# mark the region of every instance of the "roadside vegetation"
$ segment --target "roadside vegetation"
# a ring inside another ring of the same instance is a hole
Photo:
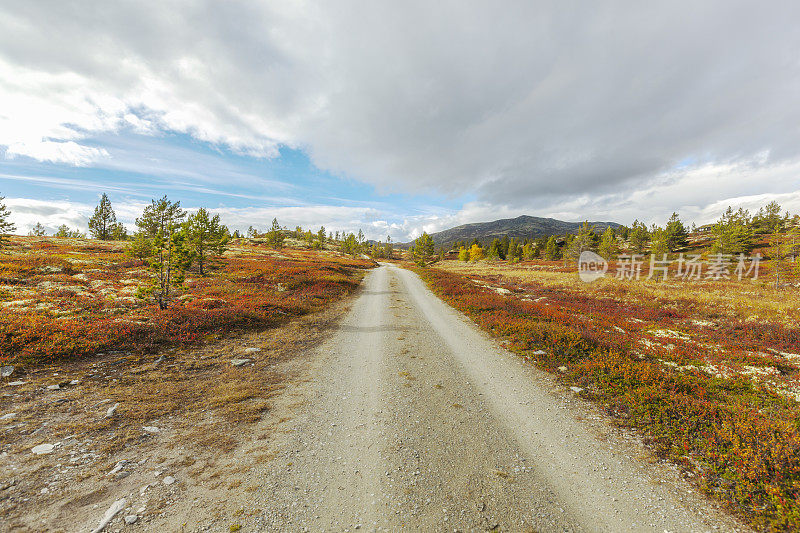
[[[638,429],[659,456],[677,463],[703,491],[719,499],[760,530],[796,530],[800,527],[800,295],[797,291],[797,217],[783,216],[775,203],[754,217],[729,210],[716,225],[682,232],[676,214],[665,228],[648,229],[638,223],[597,235],[585,226],[578,235],[541,240],[541,255],[556,249],[561,257],[529,259],[524,250],[538,247],[533,240],[504,252],[504,242],[457,247],[451,259],[417,270],[437,294],[495,335],[526,360],[556,374],[586,398],[599,403],[622,425]],[[691,280],[676,277],[679,254],[711,258],[718,254],[762,254],[759,276]],[[649,258],[644,257],[640,279],[614,279],[613,274],[627,255],[653,252],[667,255],[670,265],[651,280]],[[589,284],[579,280],[575,260],[582,249],[599,252],[611,260],[607,277]]]
[[[190,344],[207,336],[244,328],[271,326],[322,307],[356,289],[363,269],[373,266],[354,245],[340,252],[340,246],[284,247],[284,229],[276,228],[282,239],[234,238],[216,216],[202,208],[190,215],[166,197],[152,202],[137,220],[138,231],[130,238],[117,222],[108,199],[104,194],[89,225],[94,239],[71,236],[4,236],[0,265],[0,363],[36,364],[78,358],[113,350],[140,353],[152,352],[164,346]],[[12,230],[3,217],[1,230]]]

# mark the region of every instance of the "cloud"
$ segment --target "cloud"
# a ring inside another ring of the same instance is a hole
[[[114,160],[115,152],[92,146],[88,138],[110,132],[131,131],[150,136],[177,131],[250,157],[275,158],[281,145],[304,149],[319,167],[378,186],[380,191],[431,192],[476,198],[461,213],[385,220],[413,232],[477,212],[478,205],[493,213],[536,211],[571,218],[650,219],[681,209],[698,218],[709,216],[719,198],[752,197],[760,185],[781,196],[798,188],[781,173],[800,159],[800,66],[799,3],[784,1],[756,5],[742,1],[577,4],[558,2],[429,2],[283,1],[116,3],[97,1],[80,4],[46,0],[5,5],[0,21],[0,142],[6,155],[85,166]],[[740,178],[749,173],[760,180],[748,190]],[[373,224],[366,212],[358,219]]]
[[[73,141],[61,142],[42,141],[33,143],[17,142],[9,145],[5,153],[6,158],[12,159],[18,156],[26,156],[43,162],[66,163],[73,166],[88,166],[92,163],[109,155],[106,149],[80,145]]]

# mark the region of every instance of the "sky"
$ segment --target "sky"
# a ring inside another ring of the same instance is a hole
[[[108,194],[119,219],[130,227],[149,200],[166,195],[190,209],[203,206],[219,214],[231,228],[267,228],[275,216],[284,226],[365,232],[369,238],[402,241],[460,224],[528,214],[570,220],[663,223],[674,210],[688,223],[711,223],[730,205],[755,210],[775,199],[793,214],[800,211],[800,3],[788,1],[625,2],[329,1],[126,1],[0,0],[0,192],[21,234],[39,221],[51,231],[63,223],[83,230],[102,192]]]

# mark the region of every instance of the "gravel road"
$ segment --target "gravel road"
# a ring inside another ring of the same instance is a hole
[[[276,439],[276,454],[261,482],[269,495],[260,524],[266,529],[284,531],[399,531],[697,531],[748,531],[745,527],[713,506],[681,479],[674,467],[657,462],[636,438],[613,428],[601,413],[542,372],[521,361],[432,294],[414,273],[387,264],[367,274],[362,292],[343,321],[321,348],[307,380],[293,392],[292,416]]]

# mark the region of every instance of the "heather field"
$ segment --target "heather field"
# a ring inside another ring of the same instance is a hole
[[[168,309],[162,311],[143,291],[154,276],[143,262],[126,255],[127,243],[74,239],[12,237],[0,256],[0,362],[15,364],[55,362],[111,351],[146,353],[168,345],[187,345],[214,335],[242,328],[273,326],[290,317],[303,315],[351,292],[357,287],[364,269],[374,266],[371,261],[343,258],[331,252],[294,249],[275,250],[243,240],[235,241],[208,276],[201,276],[191,270],[182,286],[175,288],[174,297]]]
[[[767,268],[763,264],[760,279],[689,282],[603,279],[588,284],[580,281],[574,267],[560,262],[472,262],[444,261],[431,268],[417,270],[437,294],[506,342],[509,348],[532,363],[556,373],[584,397],[598,402],[622,425],[638,429],[658,455],[682,466],[686,476],[760,529],[800,529],[800,406],[800,298],[793,288],[774,289]]]

